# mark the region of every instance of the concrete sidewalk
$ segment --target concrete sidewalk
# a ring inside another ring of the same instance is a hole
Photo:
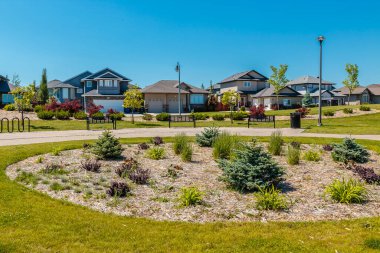
[[[0,134],[0,146],[5,146],[27,144],[40,143],[57,142],[75,140],[86,140],[97,139],[102,131],[100,130],[93,130],[89,131],[85,130],[74,130],[70,131],[48,131],[16,133],[4,133]],[[143,137],[151,137],[158,136],[165,137],[174,136],[175,134],[183,132],[190,136],[195,136],[195,134],[201,132],[204,128],[130,128],[128,129],[112,130],[116,137],[124,138]],[[226,128],[220,128],[220,130],[243,136],[270,136],[275,129],[271,128],[245,128],[230,127]],[[314,137],[341,138],[348,137],[351,135],[339,134],[327,134],[303,133],[303,129],[297,129],[283,128],[275,130],[281,130],[283,136],[292,137]],[[350,136],[357,139],[380,140],[380,135],[352,135]]]

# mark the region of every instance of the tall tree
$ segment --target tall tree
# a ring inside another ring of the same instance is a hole
[[[277,110],[278,108],[279,110],[279,94],[282,88],[283,90],[284,86],[285,88],[288,81],[287,77],[286,79],[286,74],[288,67],[289,66],[285,64],[285,65],[280,64],[279,68],[277,68],[273,66],[270,67],[273,73],[272,74],[270,77],[269,81],[268,81],[270,85],[271,85],[274,87],[274,91],[276,95]]]
[[[230,110],[230,118],[232,124],[233,122],[233,116],[232,112],[234,107],[237,106],[240,100],[240,96],[238,92],[233,90],[229,90],[225,92],[224,91],[222,98],[222,104],[226,106],[229,106]]]
[[[21,86],[17,87],[11,91],[12,96],[13,94],[14,99],[14,103],[17,110],[22,111],[32,108],[32,104],[31,104],[36,92],[32,84],[28,85],[30,86]]]
[[[346,65],[345,69],[348,75],[346,79],[343,81],[343,85],[348,88],[349,91],[348,104],[349,105],[352,92],[359,86],[358,76],[359,72],[358,65],[354,64],[346,64]]]
[[[313,102],[309,92],[306,92],[302,100],[302,105],[305,107],[309,107],[311,106]]]
[[[202,82],[201,89],[205,89],[204,84]]]
[[[21,83],[21,81],[18,74],[14,74],[12,78],[12,82],[11,80],[12,84],[16,87],[19,87]]]
[[[42,72],[42,75],[39,90],[38,95],[38,99],[40,103],[45,104],[46,104],[47,101],[49,97],[47,83],[47,72],[45,67]]]
[[[133,88],[128,89],[124,94],[125,98],[124,97],[123,107],[126,108],[130,108],[132,111],[132,124],[134,124],[134,112],[136,109],[140,109],[143,105],[144,102],[143,95],[140,89],[132,87]]]

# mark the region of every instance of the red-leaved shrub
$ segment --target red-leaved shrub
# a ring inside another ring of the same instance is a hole
[[[252,106],[250,109],[250,115],[257,118],[261,118],[265,117],[265,108],[263,104],[260,104],[260,105],[256,107],[257,106]]]
[[[103,106],[101,105],[95,105],[92,101],[88,103],[87,106],[87,111],[90,117],[95,113],[99,112],[102,108],[103,110]]]
[[[82,106],[79,100],[75,100],[69,101],[71,100],[66,100],[65,102],[60,105],[60,109],[66,111],[68,111],[72,114],[78,112],[82,109]]]
[[[301,118],[305,118],[307,114],[308,115],[310,113],[310,109],[305,107],[302,107],[298,109],[295,111],[301,114]]]
[[[60,105],[57,101],[55,97],[51,97],[49,100],[48,104],[45,105],[45,110],[50,111],[56,111],[60,110]]]

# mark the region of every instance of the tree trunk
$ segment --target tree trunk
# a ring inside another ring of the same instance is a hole
[[[232,114],[233,116],[232,109],[233,111],[233,106],[230,106],[230,120],[232,125],[233,123],[233,119]]]
[[[279,97],[277,93],[276,97],[277,101],[277,110],[279,110]]]
[[[347,103],[349,107],[350,104],[350,100],[351,92],[349,92],[348,103]]]
[[[132,109],[132,124],[134,124],[134,109]]]

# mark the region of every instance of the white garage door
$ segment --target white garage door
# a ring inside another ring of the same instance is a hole
[[[103,107],[102,112],[106,112],[110,109],[116,110],[116,111],[120,112],[124,112],[123,101],[124,100],[93,100],[94,104],[97,105],[102,105]]]
[[[168,100],[168,104],[169,108],[168,109],[170,113],[178,113],[178,98],[176,97],[169,97]]]
[[[151,113],[161,113],[163,110],[163,102],[162,98],[150,98],[146,101],[148,105],[148,112]]]

